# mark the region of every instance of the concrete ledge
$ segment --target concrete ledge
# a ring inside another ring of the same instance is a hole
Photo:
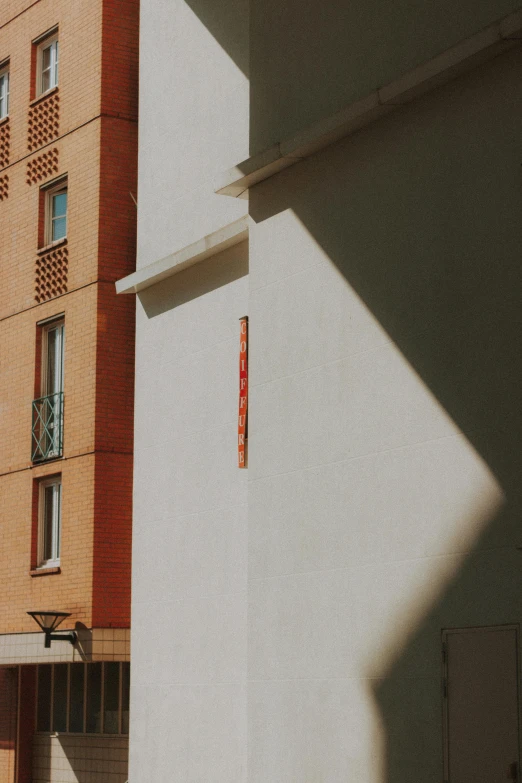
[[[248,235],[248,216],[246,215],[235,221],[175,253],[153,263],[116,282],[116,290],[118,294],[124,294],[137,293],[181,271],[247,239]]]
[[[407,103],[508,50],[522,42],[522,8],[484,29],[359,100],[354,102],[339,112],[317,122],[296,135],[240,163],[220,175],[215,182],[215,193],[239,198],[251,187],[305,158],[368,125],[396,108]]]

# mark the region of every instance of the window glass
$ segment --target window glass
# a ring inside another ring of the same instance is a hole
[[[122,665],[122,703],[121,734],[129,734],[129,705],[130,683],[130,663],[124,662]]]
[[[115,734],[119,733],[118,716],[120,681],[120,664],[116,662],[104,663],[104,714],[103,729],[104,733]]]
[[[59,561],[60,555],[61,523],[61,479],[57,479],[50,482],[43,483],[41,494],[41,501],[42,505],[41,520],[42,527],[41,534],[41,547],[40,564]]]
[[[65,662],[62,664],[55,664],[54,671],[53,704],[53,709],[52,730],[58,732],[65,732],[67,729],[67,688],[68,666]]]
[[[5,71],[0,74],[0,119],[5,118],[9,113],[9,71]]]
[[[42,732],[46,732],[50,731],[51,688],[52,666],[48,664],[38,666],[38,688],[37,711],[37,731]]]
[[[63,391],[63,351],[64,323],[58,325],[48,328],[46,332],[46,373],[43,394],[45,396],[57,393]]]
[[[64,344],[65,328],[63,322],[55,323],[51,326],[47,326],[42,329],[42,366],[40,397],[33,402],[32,449],[32,461],[38,461],[56,457],[61,455],[63,443],[63,398]]]
[[[129,697],[130,663],[106,662],[104,663],[80,663],[46,664],[38,666],[37,719],[36,731],[46,733],[51,732],[68,733],[111,734],[129,734]]]
[[[55,492],[54,485],[44,487],[44,500],[43,543],[43,560],[53,560],[53,529],[55,498]]]
[[[44,45],[41,50],[41,94],[57,86],[58,82],[58,40],[55,40],[48,45]]]
[[[51,222],[52,226],[51,233],[51,241],[56,241],[65,237],[66,236],[67,208],[67,191],[63,191],[56,194],[51,197]]]
[[[86,725],[85,729],[86,733],[101,733],[101,694],[102,672],[102,667],[101,663],[94,663],[87,666],[87,685],[86,690],[87,696]]]
[[[83,724],[84,700],[85,667],[83,663],[75,663],[70,665],[70,696],[69,719],[69,732],[83,732],[84,728]]]

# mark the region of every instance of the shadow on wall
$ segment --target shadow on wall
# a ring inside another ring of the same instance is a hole
[[[378,321],[493,474],[506,500],[489,519],[475,521],[476,534],[472,547],[465,541],[454,552],[463,558],[458,571],[439,597],[434,586],[432,603],[421,622],[398,643],[385,668],[369,664],[367,675],[374,679],[374,695],[382,717],[386,745],[385,780],[392,783],[421,779],[426,783],[441,783],[442,767],[441,628],[520,624],[522,613],[522,530],[522,407],[519,400],[522,387],[522,268],[520,264],[522,198],[521,151],[518,130],[522,107],[522,53],[518,49],[412,105],[402,109],[346,141],[256,187],[250,194],[250,214],[257,223],[291,209]],[[407,615],[408,607],[393,607],[393,616]]]
[[[245,76],[249,77],[249,55],[248,48],[249,26],[249,4],[247,0],[199,0],[186,0],[187,4],[240,69]]]
[[[248,274],[248,244],[243,242],[222,252],[146,289],[139,294],[140,301],[148,318],[152,318],[222,287]]]
[[[92,661],[92,630],[87,627],[83,622],[76,622],[75,627],[77,638],[76,651],[80,657],[81,661]]]

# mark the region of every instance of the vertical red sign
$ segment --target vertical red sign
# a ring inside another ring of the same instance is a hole
[[[240,342],[239,365],[239,403],[238,426],[238,468],[247,468],[248,415],[248,317],[244,317],[240,319]]]

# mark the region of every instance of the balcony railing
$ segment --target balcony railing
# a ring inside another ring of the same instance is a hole
[[[32,407],[32,461],[36,462],[62,456],[63,442],[63,392],[59,392],[34,400]]]

